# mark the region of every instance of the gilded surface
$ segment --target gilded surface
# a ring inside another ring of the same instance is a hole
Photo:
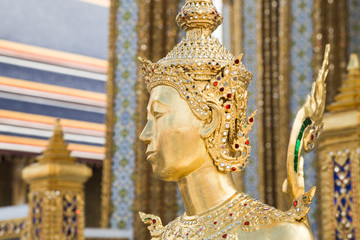
[[[150,224],[149,229],[153,239],[214,239],[222,238],[227,239],[242,239],[243,236],[249,238],[256,239],[260,232],[265,236],[275,240],[272,231],[283,222],[292,227],[298,225],[299,221],[305,217],[310,208],[307,206],[311,201],[311,195],[304,195],[295,200],[292,208],[286,212],[281,211],[260,202],[242,193],[237,193],[228,200],[218,206],[199,215],[190,217],[184,214],[167,225],[163,227],[160,219],[153,215],[148,215],[140,213],[141,217],[146,224]],[[311,239],[310,231],[303,225],[304,234],[300,237],[309,237],[304,239]],[[287,239],[285,231],[283,236],[280,235],[278,239]],[[269,226],[271,230],[265,229]],[[292,239],[297,239],[296,237],[292,236]]]
[[[288,148],[287,167],[287,179],[284,183],[283,190],[289,194],[293,198],[304,193],[305,189],[304,183],[303,172],[297,167],[302,164],[301,152],[303,148],[307,153],[313,150],[323,128],[323,117],[326,101],[326,86],[325,81],[328,73],[330,46],[327,44],[324,60],[316,81],[313,83],[311,95],[307,97],[306,101],[300,110],[299,110],[295,119],[293,128],[291,132],[290,141]]]
[[[50,240],[55,239],[64,239],[69,240],[76,239],[80,240],[84,239],[84,207],[83,184],[92,174],[91,169],[85,165],[76,163],[74,158],[70,157],[70,151],[68,151],[61,128],[59,120],[57,120],[54,130],[54,134],[51,138],[43,155],[37,158],[39,162],[30,165],[23,169],[22,178],[30,184],[29,203],[29,217],[27,223],[28,230],[27,239],[46,239]]]
[[[299,157],[303,148],[310,151],[318,136],[312,137],[313,130],[322,127],[322,116],[325,105],[325,80],[328,68],[328,49],[325,56],[325,61],[306,103],[300,111],[295,122],[292,140],[305,143],[289,150],[288,167],[288,177],[286,189],[292,203],[292,208],[285,213],[261,203],[237,191],[230,173],[243,170],[246,165],[250,151],[250,141],[247,135],[251,129],[255,113],[246,117],[247,97],[247,88],[253,76],[241,62],[242,54],[237,59],[209,35],[221,23],[222,17],[209,0],[188,0],[177,17],[178,24],[187,32],[186,37],[164,58],[155,63],[142,59],[144,78],[150,97],[147,108],[147,123],[140,136],[141,140],[147,144],[146,156],[152,167],[155,176],[163,180],[177,182],[184,202],[186,213],[164,227],[160,218],[153,215],[140,214],[144,222],[148,224],[153,239],[182,239],[201,238],[214,239],[218,238],[231,239],[251,238],[256,239],[297,239],[313,239],[311,231],[306,225],[306,215],[316,190],[312,188],[308,193],[304,193],[302,162],[295,162],[291,154],[295,149]]]
[[[134,219],[133,225],[134,233],[134,239],[149,239],[149,234],[146,228],[137,214],[138,211],[142,211],[151,212],[161,216],[164,222],[168,222],[175,218],[178,209],[177,204],[176,184],[167,182],[161,182],[155,179],[152,173],[151,166],[145,161],[146,157],[144,150],[147,146],[138,139],[135,143],[135,170],[134,174],[135,194],[133,205]],[[154,0],[150,1],[144,0],[138,1],[139,12],[139,16],[137,32],[138,40],[138,55],[144,57],[158,60],[176,45],[178,27],[174,20],[174,16],[178,11],[178,0]],[[142,77],[142,70],[139,66],[138,71],[136,89],[136,136],[139,136],[146,123],[146,111],[143,110],[149,99],[149,95]]]
[[[320,205],[319,230],[321,238],[330,240],[341,239],[355,239],[359,238],[360,232],[359,220],[360,212],[359,201],[360,201],[359,148],[359,122],[358,101],[357,94],[355,90],[360,80],[360,67],[358,58],[356,54],[351,54],[350,61],[348,67],[348,75],[340,89],[340,93],[335,98],[336,101],[328,107],[330,111],[324,118],[324,131],[319,146],[318,162],[319,190]]]
[[[15,219],[8,221],[1,221],[0,224],[0,239],[7,239],[18,238],[22,240],[26,240],[27,230],[27,225],[28,219],[24,218],[20,219]]]

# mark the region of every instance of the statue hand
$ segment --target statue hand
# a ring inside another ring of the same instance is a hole
[[[161,219],[157,216],[150,214],[146,214],[142,212],[139,212],[140,217],[145,224],[149,225],[148,228],[152,237],[152,240],[160,240],[161,238],[161,234],[162,234],[164,230],[164,225],[163,227]]]

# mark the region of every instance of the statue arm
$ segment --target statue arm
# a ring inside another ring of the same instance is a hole
[[[307,152],[312,151],[323,127],[323,116],[326,100],[326,87],[325,80],[327,76],[329,67],[329,59],[330,45],[327,45],[326,47],[324,60],[316,81],[313,83],[312,88],[311,95],[307,97],[306,102],[297,113],[290,136],[290,140],[288,148],[287,163],[287,179],[284,181],[283,190],[290,197],[291,203],[296,198],[305,193],[303,166],[303,159],[301,155],[303,149]],[[315,193],[315,186],[309,192],[311,200]]]

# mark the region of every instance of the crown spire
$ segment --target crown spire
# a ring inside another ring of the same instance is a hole
[[[70,152],[67,148],[67,145],[64,139],[59,119],[57,119],[54,126],[53,135],[50,139],[47,146],[42,155],[37,158],[38,161],[41,162],[62,161],[60,162],[74,162],[75,160],[76,159],[70,156]]]
[[[183,30],[187,32],[187,37],[190,37],[193,33],[198,34],[200,33],[205,36],[210,36],[213,31],[215,31],[218,26],[222,23],[223,19],[222,15],[216,9],[211,0],[187,0],[185,4],[179,14],[177,15],[176,20],[178,24]]]
[[[360,100],[359,96],[360,84],[360,68],[359,59],[357,54],[351,54],[349,63],[347,67],[348,72],[348,76],[344,81],[340,89],[340,93],[335,97],[335,102],[328,107],[329,111],[334,111],[351,110],[360,108]]]

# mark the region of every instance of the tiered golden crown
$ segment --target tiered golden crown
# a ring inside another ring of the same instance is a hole
[[[245,167],[250,151],[249,140],[247,135],[253,123],[253,114],[246,120],[246,111],[248,94],[246,90],[252,78],[252,74],[245,67],[241,61],[242,55],[236,58],[210,34],[222,23],[223,17],[216,9],[211,0],[187,0],[181,11],[176,18],[178,24],[186,33],[186,37],[164,58],[155,63],[139,58],[143,65],[144,78],[148,91],[159,85],[166,85],[175,88],[183,99],[187,101],[194,114],[201,120],[210,121],[212,114],[212,108],[217,107],[221,113],[221,123],[213,135],[206,140],[208,150],[219,170],[224,171],[240,171]]]

